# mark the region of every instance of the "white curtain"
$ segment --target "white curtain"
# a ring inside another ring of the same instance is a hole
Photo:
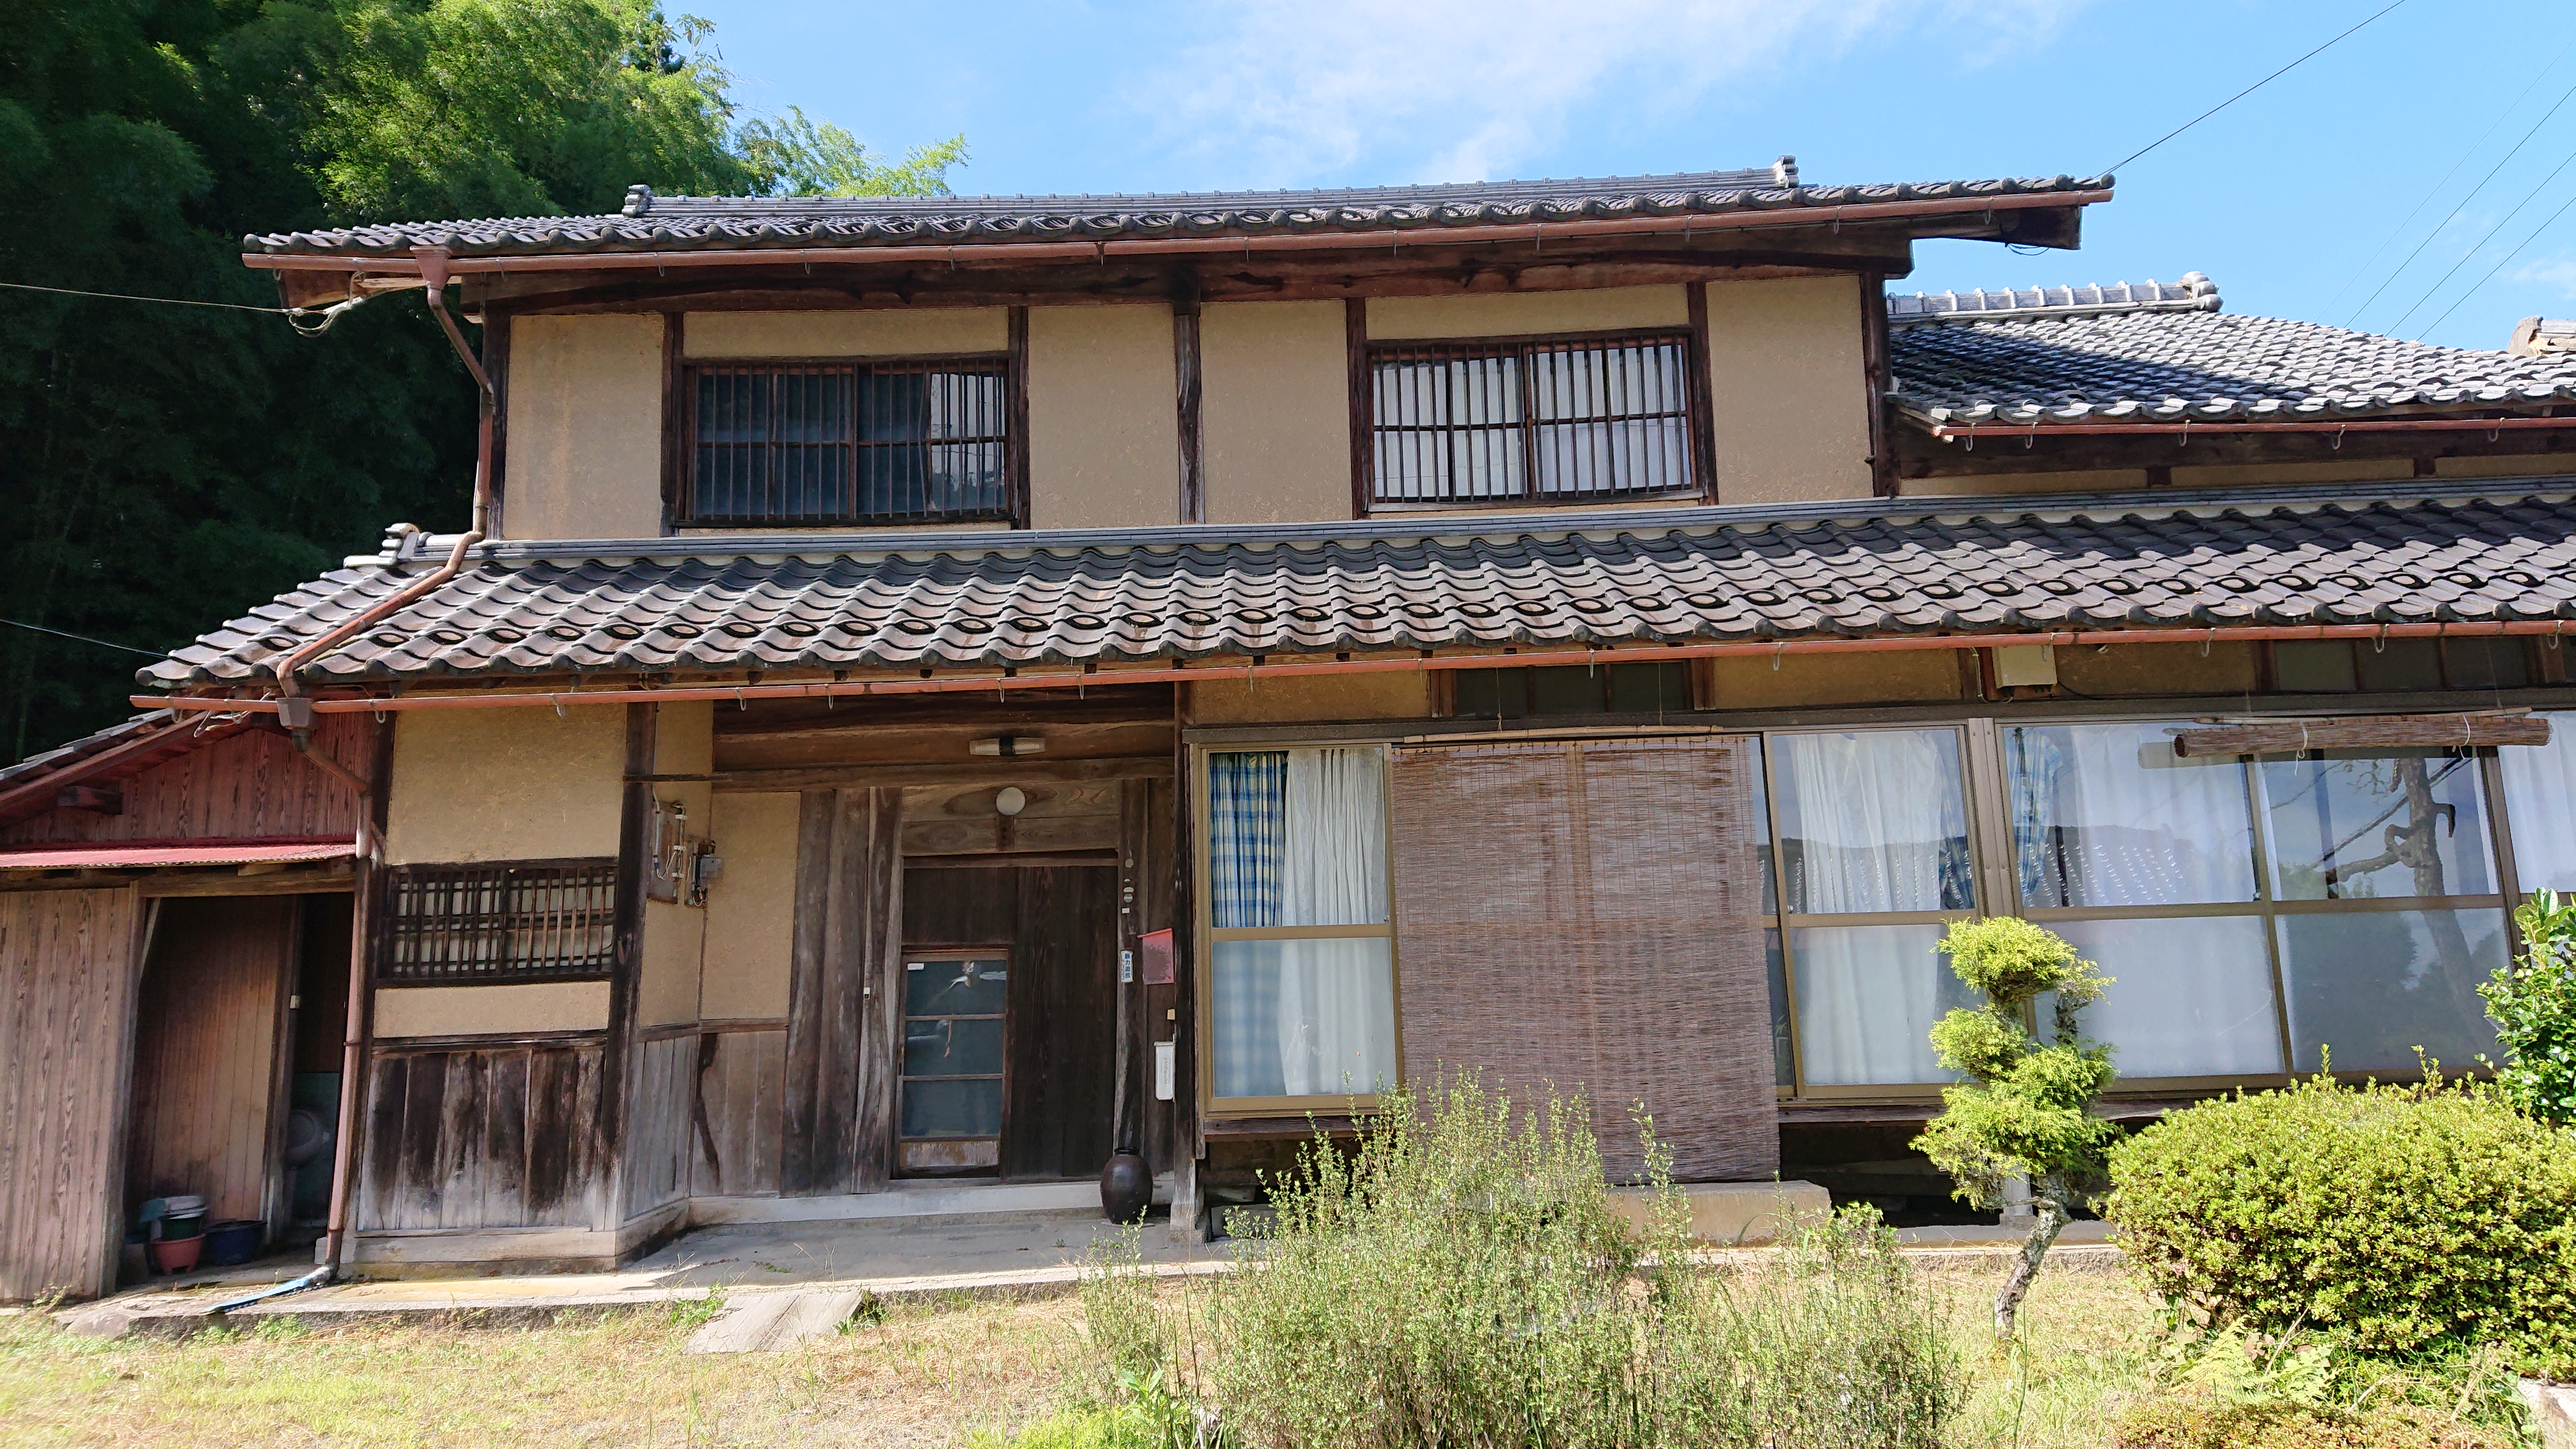
[[[1958,796],[1955,736],[1949,731],[1884,731],[1778,737],[1785,767],[1781,834],[1797,848],[1792,909],[1808,915],[1943,909],[1942,871],[1944,842],[1964,832],[1964,807]]]
[[[2237,760],[2195,760],[2176,757],[2167,730],[2160,725],[2123,723],[2094,726],[2023,727],[2010,732],[2015,836],[2026,903],[2036,908],[2250,902],[2255,898],[2251,814],[2243,767]]]
[[[2516,871],[2520,887],[2526,892],[2543,888],[2576,892],[2576,714],[2559,713],[2546,716],[2552,723],[2551,742],[2544,747],[2506,746],[2498,750],[2511,826]]]
[[[1976,1004],[1934,949],[1944,929],[1936,924],[1802,928],[1794,931],[1800,1052],[1806,1079],[1812,1085],[1912,1084],[1945,1080],[1929,1040],[1930,1027],[1952,1007]]]
[[[1284,926],[1379,925],[1388,920],[1384,754],[1373,749],[1290,750],[1286,784],[1286,850],[1283,858],[1280,924]],[[1371,1092],[1396,1080],[1391,951],[1385,939],[1341,939],[1280,942],[1277,1035],[1285,1094],[1292,1096]]]
[[[1375,749],[1291,749],[1286,774],[1285,844],[1278,925],[1383,925],[1387,920],[1386,802],[1383,751]]]
[[[2082,1013],[2085,1034],[2114,1046],[2114,1065],[2122,1076],[2139,1078],[2259,1075],[2283,1071],[2279,1025],[2262,918],[2254,916],[2058,922],[2049,926],[2114,980],[2105,996]]]

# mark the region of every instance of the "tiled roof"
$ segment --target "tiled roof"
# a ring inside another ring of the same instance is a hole
[[[2576,399],[2576,352],[2534,356],[2434,346],[2312,323],[2222,313],[2216,288],[2196,272],[2175,286],[2058,288],[1999,293],[1929,294],[1890,299],[1890,398],[1902,412],[1929,424],[2045,425],[2052,423],[2348,420],[2394,413],[2530,408]],[[2137,300],[2113,301],[2126,288]]]
[[[401,256],[416,246],[442,246],[458,256],[707,249],[886,246],[1435,229],[1477,225],[1721,213],[2084,191],[2110,182],[2066,177],[1834,186],[1801,185],[1790,157],[1770,168],[1637,177],[1290,191],[1077,196],[837,198],[658,198],[639,186],[620,215],[429,221],[244,237],[246,252]]]
[[[172,728],[178,721],[173,711],[162,709],[143,712],[111,726],[0,768],[0,786],[7,786],[34,775],[68,767],[107,750]]]
[[[2017,500],[1876,501],[1577,515],[1543,519],[852,538],[687,539],[487,546],[460,576],[324,657],[307,677],[348,683],[477,675],[954,667],[1515,644],[1586,644],[2090,628],[2576,618],[2576,499],[2565,484],[2340,493],[2283,489],[2182,501],[2169,494]],[[360,561],[215,632],[140,675],[151,686],[257,684],[269,659],[435,565],[446,545],[414,534],[394,558]]]

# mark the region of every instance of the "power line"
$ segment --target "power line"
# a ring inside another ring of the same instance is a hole
[[[0,281],[0,289],[82,297],[231,310],[285,316],[294,330],[306,335],[318,335],[327,330],[340,314],[360,304],[367,297],[355,296],[323,308],[299,307],[274,307],[96,291]],[[307,321],[318,316],[318,322]]]
[[[2539,183],[2526,192],[2525,196],[2501,219],[2484,234],[2390,327],[2392,333],[2401,329],[2405,321],[2433,298],[2470,259],[2492,239],[2551,182],[2572,163],[2576,163],[2576,152],[2572,152]]]
[[[2330,310],[2371,267],[2382,253],[2409,227],[2414,219],[2458,172],[2569,52],[2576,47],[2576,39],[2571,39],[2568,46],[2561,49],[2498,116],[2473,144],[2461,153],[2452,165],[2353,272],[2325,305]]]
[[[137,648],[95,638],[5,618],[0,618],[0,625],[7,625],[36,632],[116,650],[159,658],[164,656],[164,651]]]
[[[2367,309],[2412,263],[2495,177],[2571,98],[2576,98],[2576,87],[2571,87],[2525,134],[2436,227],[2431,230],[2346,321],[2345,326],[2351,327]]]
[[[2417,337],[2418,342],[2442,323],[2470,297],[2474,295],[2496,276],[2508,264],[2553,224],[2572,206],[2576,206],[2576,194],[2567,199],[2529,235],[2493,267],[2484,277],[2464,292]]]
[[[103,292],[8,282],[0,282],[0,288],[85,297],[148,302],[236,310],[268,314],[296,315],[313,309],[263,306]]]
[[[2104,168],[2098,174],[2113,174],[2212,116],[2302,64],[2404,4],[2407,0],[2393,0],[2388,5],[2348,29],[2161,137],[2113,166]]]

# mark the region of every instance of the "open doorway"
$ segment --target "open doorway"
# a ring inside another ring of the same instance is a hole
[[[233,1226],[229,1236],[209,1236],[210,1251],[268,1253],[302,1249],[322,1233],[330,1198],[350,946],[351,899],[346,893],[170,898],[159,902],[138,994],[126,1141],[125,1206],[129,1221],[152,1199],[201,1198],[207,1227]]]

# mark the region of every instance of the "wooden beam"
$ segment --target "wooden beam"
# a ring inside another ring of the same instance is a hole
[[[2006,475],[2031,472],[2144,471],[2289,463],[2343,463],[2420,459],[2537,456],[2576,453],[2576,417],[2565,428],[2502,432],[2490,443],[2482,432],[2383,432],[2337,436],[2331,429],[2316,433],[2155,435],[2133,438],[2099,434],[2053,438],[2045,428],[2003,425],[1979,429],[1972,449],[1965,440],[1945,443],[1928,436],[1919,420],[1901,414],[1891,431],[1901,479]]]
[[[675,309],[663,312],[660,476],[661,534],[669,536],[686,508],[686,483],[691,464],[687,442],[689,400],[685,395],[685,313]]]
[[[719,792],[784,792],[860,786],[887,788],[926,786],[1031,783],[1074,783],[1146,778],[1170,778],[1173,762],[1162,757],[1122,757],[1078,760],[997,760],[944,764],[866,764],[726,771],[706,777]]]
[[[1367,357],[1367,299],[1354,297],[1345,301],[1346,377],[1349,423],[1351,515],[1354,519],[1367,517],[1370,508],[1373,417],[1372,380]]]
[[[1764,238],[1663,235],[1583,247],[1551,239],[1541,252],[1522,245],[1444,246],[1434,253],[1379,247],[1342,255],[1211,258],[1196,271],[1202,300],[1304,299],[1552,291],[1766,276],[1813,276],[1871,270],[1893,277],[1911,273],[1910,247],[1902,240],[1851,234]],[[472,278],[485,296],[508,300],[516,311],[756,310],[981,305],[1084,305],[1169,302],[1171,272],[1159,263],[1136,261],[1045,267],[901,257],[870,265],[781,263],[778,267],[730,268],[728,277],[568,271]]]
[[[1196,273],[1185,269],[1175,274],[1171,290],[1174,341],[1178,448],[1178,520],[1196,525],[1207,521],[1201,416],[1200,284]]]
[[[715,736],[718,747],[741,742],[836,737],[887,729],[969,728],[982,730],[1146,723],[1169,724],[1173,688],[1171,684],[1092,687],[1071,698],[1022,691],[1001,704],[960,695],[883,696],[841,703],[828,709],[819,701],[760,701],[748,710],[718,709]]]
[[[1864,273],[1861,277],[1863,382],[1874,497],[1897,497],[1897,461],[1890,436],[1890,405],[1886,397],[1890,384],[1888,319],[1885,301],[1885,277],[1879,273]]]
[[[1031,526],[1029,347],[1029,318],[1027,305],[1012,305],[1007,312],[1008,390],[1005,454],[1006,487],[1014,527],[1026,529]]]
[[[2173,738],[2176,755],[2195,758],[2256,754],[2278,754],[2340,748],[2419,748],[2547,745],[2551,737],[2551,722],[2543,715],[2435,714],[2291,719],[2183,730]]]
[[[1688,323],[1692,339],[1688,381],[1692,426],[1692,467],[1698,472],[1702,501],[1712,504],[1719,502],[1719,481],[1716,468],[1715,423],[1713,392],[1713,351],[1706,281],[1686,283]]]
[[[107,816],[120,816],[124,805],[121,793],[118,789],[83,785],[67,785],[58,789],[55,800],[55,809],[82,811]]]

